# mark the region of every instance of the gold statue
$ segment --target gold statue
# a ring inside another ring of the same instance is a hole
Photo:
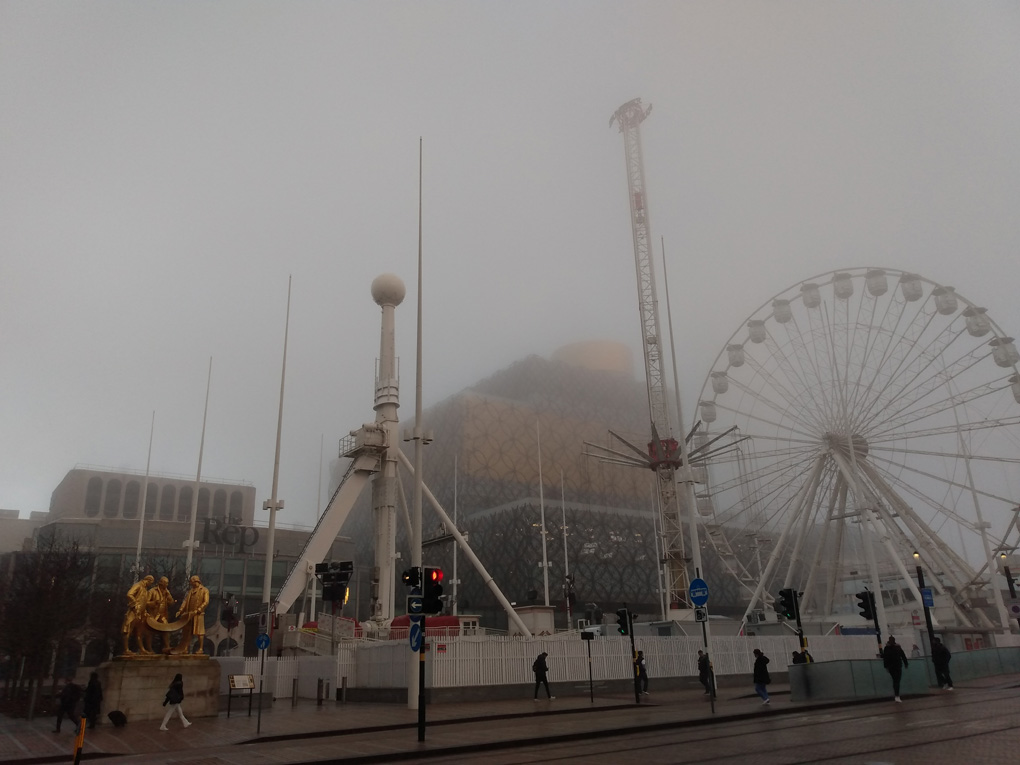
[[[149,588],[154,582],[154,576],[148,575],[131,587],[127,593],[128,609],[122,625],[123,643],[123,655],[135,655],[130,649],[130,638],[134,635],[139,653],[146,655],[151,655],[151,634],[146,628],[147,611],[149,596]]]
[[[189,654],[193,637],[198,637],[197,648],[194,655],[204,655],[204,641],[205,627],[204,613],[209,604],[210,597],[208,589],[201,584],[200,577],[196,575],[190,578],[190,590],[183,596],[177,615],[177,622],[183,624],[181,639],[177,647],[172,653],[177,654]]]
[[[168,588],[169,582],[168,577],[161,577],[156,587],[149,590],[148,612],[148,616],[158,622],[164,624],[169,623],[169,608],[177,602],[173,597]]]

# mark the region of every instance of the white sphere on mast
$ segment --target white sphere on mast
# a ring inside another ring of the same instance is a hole
[[[371,292],[374,302],[381,306],[399,306],[404,299],[406,292],[404,283],[396,274],[386,273],[380,275],[373,280],[371,287]]]

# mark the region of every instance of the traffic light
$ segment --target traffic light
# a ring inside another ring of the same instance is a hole
[[[323,588],[323,601],[346,604],[348,596],[348,584],[353,575],[353,561],[332,561],[316,565],[316,575],[321,580]]]
[[[875,620],[875,602],[874,593],[865,590],[856,594],[856,597],[861,616],[868,620]]]
[[[421,569],[417,567],[413,567],[403,571],[401,578],[404,585],[410,587],[415,587],[420,585],[421,581]]]
[[[617,617],[618,631],[621,635],[626,636],[630,634],[630,615],[628,609],[624,608],[616,611]]]
[[[797,618],[797,611],[796,592],[791,588],[785,588],[780,591],[779,596],[779,600],[778,613],[788,619],[793,620]]]
[[[439,614],[443,609],[443,605],[441,597],[443,592],[442,583],[444,575],[441,568],[427,567],[422,568],[423,576],[423,606],[422,611],[426,614]]]

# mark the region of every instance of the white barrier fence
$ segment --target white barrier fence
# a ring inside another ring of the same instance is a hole
[[[430,638],[426,664],[426,686],[437,688],[525,684],[533,682],[532,663],[540,651],[548,653],[549,678],[554,682],[587,682],[590,646],[592,677],[595,681],[629,679],[632,671],[629,637],[599,637],[590,641],[558,638],[527,640],[503,637]],[[273,693],[274,698],[289,697],[293,691],[293,679],[297,679],[300,698],[316,698],[318,678],[328,678],[332,692],[344,682],[351,688],[406,688],[411,656],[407,641],[365,642],[344,641],[338,644],[336,656],[283,657],[266,659],[265,691]],[[712,642],[712,665],[717,676],[751,674],[753,667],[753,648],[759,648],[771,659],[770,670],[784,672],[799,644],[795,636],[768,637],[715,637]],[[635,637],[636,650],[643,650],[650,677],[696,677],[697,651],[703,647],[699,637]],[[811,636],[809,650],[815,661],[874,658],[878,650],[874,636]],[[247,659],[244,671],[259,677],[261,666],[259,659]]]

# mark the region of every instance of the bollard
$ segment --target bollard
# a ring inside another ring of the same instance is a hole
[[[346,704],[347,698],[347,677],[343,676],[341,679],[341,701]]]
[[[321,706],[323,704],[323,700],[324,682],[323,678],[318,678],[317,683],[317,695],[316,699],[317,703],[317,706]]]
[[[298,679],[294,678],[292,681],[292,706],[296,706],[298,699]]]

